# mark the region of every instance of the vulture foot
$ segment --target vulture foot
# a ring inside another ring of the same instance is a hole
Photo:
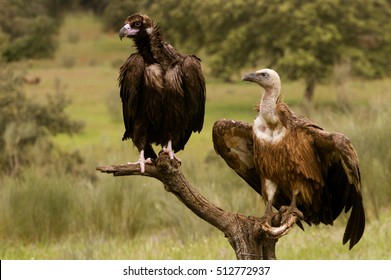
[[[153,160],[150,158],[146,158],[148,159],[144,159],[142,160],[140,159],[136,162],[128,162],[128,164],[139,164],[140,166],[140,171],[141,173],[145,173],[145,165],[148,164],[153,164]]]
[[[176,156],[172,148],[172,142],[170,139],[167,145],[167,147],[163,147],[163,148],[162,152],[168,154],[171,160],[175,160],[174,159],[181,164],[181,159]]]
[[[287,207],[281,207],[280,212],[270,215],[269,213],[264,215],[265,221],[261,225],[262,230],[271,238],[279,238],[285,235],[290,231],[293,226],[299,219],[299,218],[303,218],[303,213],[295,207],[289,206]],[[281,221],[280,226],[272,226],[273,219],[278,219],[278,215]]]
[[[296,221],[299,217],[299,219],[303,219],[304,218],[303,214],[299,209],[294,206],[282,206],[280,209],[281,214],[282,218],[281,224],[289,223],[290,220],[292,220],[292,216],[298,217],[296,219]]]
[[[144,150],[141,150],[139,158],[140,159],[136,162],[128,162],[128,164],[139,164],[140,166],[140,171],[142,174],[145,173],[145,165],[148,164],[153,164],[153,160],[150,158],[145,159],[144,154]]]
[[[263,217],[262,216],[263,220],[262,227],[268,228],[272,228],[273,226],[273,220],[278,217],[278,213],[274,213],[272,212],[266,211]]]
[[[277,234],[273,233],[275,231],[276,227],[273,227],[273,224],[276,224],[276,219],[278,220],[279,213],[275,213],[266,211],[266,212],[262,218],[261,227],[264,232],[268,235],[272,237],[277,237]]]

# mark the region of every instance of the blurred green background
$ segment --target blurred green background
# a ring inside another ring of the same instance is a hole
[[[136,12],[145,13],[159,23],[166,40],[183,53],[196,53],[202,60],[207,86],[207,100],[204,130],[192,136],[184,151],[177,153],[182,160],[182,171],[204,196],[217,205],[227,210],[260,217],[264,210],[263,200],[214,153],[211,132],[214,121],[224,118],[252,122],[255,116],[254,105],[259,101],[261,89],[255,85],[240,82],[243,73],[271,66],[281,74],[284,99],[296,112],[312,119],[328,130],[342,132],[350,138],[359,155],[367,220],[367,227],[362,239],[351,252],[341,243],[347,216],[340,217],[334,226],[305,227],[305,233],[297,228],[277,243],[277,257],[281,259],[390,259],[389,242],[391,235],[391,143],[390,75],[391,71],[391,1],[370,0],[290,1],[200,1],[129,1],[81,0],[63,1],[37,0],[27,6],[25,1],[0,0],[0,137],[0,259],[234,259],[235,255],[223,234],[191,213],[156,180],[142,177],[115,178],[95,172],[96,166],[123,163],[136,160],[139,154],[129,141],[122,142],[123,127],[117,78],[119,66],[134,51],[131,40],[120,41],[117,32],[127,16]]]

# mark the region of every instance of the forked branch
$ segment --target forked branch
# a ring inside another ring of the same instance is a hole
[[[95,168],[104,173],[112,174],[115,176],[121,176],[142,175],[154,178],[162,182],[166,190],[174,195],[194,213],[202,219],[222,231],[235,251],[237,259],[275,259],[275,245],[279,238],[289,232],[290,228],[294,225],[298,218],[294,215],[290,217],[287,222],[281,225],[281,213],[276,213],[272,221],[273,227],[266,227],[264,218],[250,217],[230,212],[216,206],[200,194],[199,191],[190,184],[181,171],[179,162],[175,160],[171,160],[167,154],[161,153],[158,157],[154,165],[146,165],[145,173],[140,173],[140,168],[138,164],[131,164],[102,166]]]

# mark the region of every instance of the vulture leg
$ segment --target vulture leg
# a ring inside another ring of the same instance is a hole
[[[289,223],[289,220],[292,219],[292,216],[296,216],[302,219],[304,217],[302,212],[298,209],[296,204],[298,192],[298,190],[294,190],[292,194],[291,204],[288,206],[282,206],[280,210],[283,214],[282,215],[282,222],[280,223],[284,224]]]
[[[264,216],[263,216],[265,220],[265,226],[271,228],[272,226],[272,222],[273,218],[275,215],[273,212],[273,204],[274,196],[276,192],[277,188],[277,185],[273,182],[267,179],[266,178],[265,184],[266,194],[262,196],[266,198],[266,210]]]
[[[145,159],[144,154],[144,150],[141,150],[140,153],[139,159],[138,161],[133,163],[129,162],[127,163],[130,164],[137,164],[137,162],[140,166],[140,171],[141,173],[145,173],[145,164],[153,164],[153,161],[149,158]]]
[[[273,214],[272,211],[273,199],[276,189],[276,185],[272,182],[266,179],[266,186],[267,202],[265,216],[265,222],[261,226],[263,230],[271,237],[278,238],[288,233],[295,223],[300,222],[297,218],[303,218],[303,214],[297,209],[296,204],[296,197],[298,193],[297,191],[294,191],[291,202],[291,206],[282,206],[279,212],[283,214],[282,215],[280,226],[274,228],[272,225],[273,218],[279,214]],[[302,229],[301,223],[298,224]]]
[[[176,157],[172,148],[172,142],[173,141],[169,140],[167,146],[168,147],[163,147],[163,152],[168,154],[171,160],[175,160],[174,159],[178,161],[178,162],[182,162],[181,161],[178,157]]]

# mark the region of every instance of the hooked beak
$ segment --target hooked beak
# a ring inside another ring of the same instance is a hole
[[[120,30],[119,33],[119,37],[122,42],[122,38],[126,36],[126,37],[130,37],[136,35],[139,30],[137,29],[132,29],[129,24],[125,24]]]
[[[244,74],[242,78],[242,82],[243,81],[255,82],[256,80],[256,73],[246,73],[248,74]]]

